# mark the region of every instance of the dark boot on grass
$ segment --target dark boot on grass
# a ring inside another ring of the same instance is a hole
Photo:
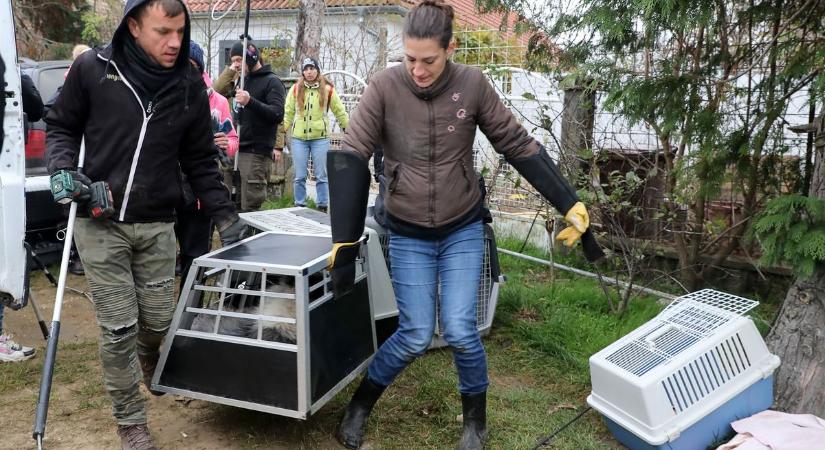
[[[463,432],[457,450],[479,450],[484,448],[487,433],[486,426],[486,392],[475,394],[462,394],[463,426]]]
[[[151,389],[151,383],[159,358],[159,352],[152,352],[154,353],[144,354],[138,353],[138,357],[142,372],[144,384],[152,395],[161,396],[165,394],[164,392]]]
[[[138,425],[119,425],[118,428],[117,433],[121,439],[122,450],[158,450],[149,432],[147,424],[140,424]]]
[[[362,381],[352,398],[337,429],[336,437],[341,444],[350,449],[358,449],[362,443],[365,431],[366,422],[371,412],[373,407],[386,388],[371,381],[368,376],[364,376]]]

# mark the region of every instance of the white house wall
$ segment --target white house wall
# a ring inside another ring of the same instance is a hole
[[[401,33],[403,17],[398,14],[388,13],[366,14],[362,23],[357,14],[326,14],[323,25],[319,62],[324,70],[338,69],[352,72],[363,78],[367,79],[376,69],[385,65],[386,61],[379,61],[379,44],[377,39],[365,29],[377,32],[384,26],[387,30],[387,55],[399,52],[401,48]],[[297,12],[284,12],[275,13],[253,12],[250,18],[249,35],[261,46],[279,39],[287,39],[291,42],[290,49],[294,49],[297,29]],[[216,77],[222,69],[219,65],[220,41],[235,40],[242,34],[244,23],[243,16],[233,12],[220,20],[212,22],[211,63],[208,68],[210,75]],[[192,16],[192,39],[203,47],[207,53],[207,24],[211,19],[208,14]]]
[[[387,37],[386,57],[400,54],[403,16],[395,13],[366,14],[362,25],[357,14],[341,14],[339,10],[329,9],[323,25],[320,63],[324,71],[335,69],[347,71],[367,80],[373,72],[384,65],[385,61],[378,61],[379,45],[374,36],[364,30],[378,31],[386,27]],[[515,69],[507,86],[496,81],[500,96],[517,112],[517,117],[554,156],[558,155],[564,92],[558,88],[558,82],[542,75]],[[652,130],[643,124],[630,125],[624,117],[605,111],[601,105],[604,96],[600,96],[595,117],[594,146],[601,149],[658,150],[661,146]],[[294,41],[298,12],[282,12],[276,13],[253,13],[250,22],[250,35],[259,43],[286,38]],[[212,38],[212,62],[209,69],[212,76],[216,76],[220,71],[217,54],[220,41],[237,39],[243,28],[243,15],[230,15],[218,22],[220,29]],[[801,91],[793,96],[784,118],[787,124],[807,123],[807,92]],[[496,166],[498,157],[482,134],[478,133],[475,145],[477,150],[477,168]],[[806,136],[794,134],[784,127],[784,141],[790,148],[790,154],[804,154]],[[209,17],[201,15],[193,18],[193,39],[206,48],[205,24]],[[552,123],[551,132],[538,127],[545,115]],[[729,111],[731,119],[726,127],[736,129],[736,109]],[[335,86],[344,92],[349,90],[337,78]],[[738,83],[746,83],[745,77],[740,77]],[[535,99],[525,98],[525,92]]]

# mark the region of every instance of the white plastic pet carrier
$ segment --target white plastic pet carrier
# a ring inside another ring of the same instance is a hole
[[[730,433],[730,422],[766,409],[772,404],[772,374],[779,364],[779,358],[770,353],[753,322],[742,315],[759,304],[754,301],[712,290],[703,290],[677,298],[655,318],[591,357],[590,362],[592,390],[586,401],[602,414],[608,427],[618,440],[632,449],[704,449]]]

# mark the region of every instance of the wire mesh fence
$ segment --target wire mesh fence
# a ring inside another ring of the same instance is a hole
[[[581,155],[567,155],[562,144],[565,107],[565,90],[557,78],[524,70],[526,48],[523,40],[492,29],[462,29],[455,32],[457,47],[454,60],[484,69],[503,101],[519,121],[545,148],[559,163],[576,159]],[[353,112],[371,76],[401,55],[401,16],[381,9],[327,9],[335,13],[325,18],[319,62],[338,92],[348,112]],[[643,173],[659,170],[663,144],[659,136],[645,123],[634,123],[604,108],[604,94],[596,94],[594,104],[590,160],[595,162],[597,155],[607,155],[592,172],[590,183],[598,189],[611,189],[610,180],[603,172],[619,170]],[[499,155],[482,133],[477,133],[474,148],[475,169],[485,178],[490,208],[525,215],[552,210],[527,182]],[[210,11],[216,0],[199,0],[208,6],[195,10],[193,17],[193,38],[204,46],[212,76],[217,75],[226,59],[227,47],[243,30],[243,17],[239,9],[230,11],[221,21],[213,21]],[[786,125],[808,123],[809,105],[808,93],[803,90],[793,95],[777,129],[771,134],[768,153],[778,158],[782,171],[799,174],[805,169],[801,166],[810,136],[791,132]],[[283,10],[256,11],[250,23],[250,33],[261,47],[281,48],[283,57],[275,62],[284,66],[283,70],[289,73],[298,12]],[[686,219],[690,213],[686,205],[674,205],[676,198],[668,198],[661,180],[653,180],[642,186],[649,192],[632,200],[637,203],[635,212],[645,223],[632,225],[643,228],[645,236],[670,236],[677,232],[687,233],[692,231],[670,227],[663,221],[656,219],[665,203],[678,212],[678,220]],[[741,192],[731,183],[727,183],[707,205],[707,215],[728,224],[736,223],[741,203]],[[727,114],[724,126],[728,133],[740,125],[739,112],[742,106],[738,100],[725,105],[723,111]],[[341,148],[342,129],[330,113],[331,149]],[[642,64],[644,60],[629,58],[627,64]],[[688,146],[686,164],[689,169],[692,149]],[[310,161],[310,178],[314,174]]]

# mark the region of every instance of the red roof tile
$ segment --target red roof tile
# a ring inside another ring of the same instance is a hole
[[[411,0],[325,0],[326,7],[385,6],[397,5],[409,8],[416,3]],[[253,0],[250,6],[251,10],[268,10],[291,9],[297,9],[299,4],[299,0]],[[210,8],[210,0],[184,0],[192,12],[208,12]],[[217,9],[222,10],[232,4],[232,0],[223,0]],[[246,5],[243,0],[240,0],[236,8],[242,8]]]
[[[453,6],[459,24],[476,28],[499,29],[502,21],[502,15],[498,13],[479,14],[474,0],[445,0],[446,3]],[[399,6],[409,9],[421,0],[326,0],[326,7],[388,6]],[[299,0],[252,0],[251,9],[257,11],[287,9],[298,9]],[[192,12],[200,13],[209,11],[210,5],[210,0],[184,0]],[[508,31],[512,30],[516,17],[512,13],[508,18],[507,25]],[[218,11],[231,5],[231,0],[224,0],[218,7]],[[242,0],[235,8],[241,8],[245,5]]]

